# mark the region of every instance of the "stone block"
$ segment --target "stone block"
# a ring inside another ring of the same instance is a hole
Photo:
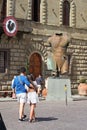
[[[67,94],[67,99],[71,99],[71,86],[70,79],[65,78],[67,79],[59,78],[49,78],[48,81],[48,91],[47,95],[46,100],[65,100],[66,98],[66,92]],[[67,88],[65,90],[65,84]]]
[[[8,86],[6,85],[2,85],[2,91],[8,90]]]

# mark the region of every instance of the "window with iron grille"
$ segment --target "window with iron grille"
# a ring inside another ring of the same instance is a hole
[[[6,68],[7,70],[9,66],[9,57],[10,59],[9,54],[10,51],[8,50],[2,50],[4,49],[0,50],[0,73],[5,73],[6,72]]]

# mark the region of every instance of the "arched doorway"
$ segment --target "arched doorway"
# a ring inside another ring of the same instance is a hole
[[[42,73],[42,59],[40,55],[41,54],[35,53],[34,53],[30,56],[29,63],[29,73],[31,73],[36,77],[40,74]]]

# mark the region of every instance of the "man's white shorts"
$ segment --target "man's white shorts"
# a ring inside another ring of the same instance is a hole
[[[18,102],[22,103],[26,103],[27,99],[27,94],[25,93],[21,93],[16,95],[17,97]]]

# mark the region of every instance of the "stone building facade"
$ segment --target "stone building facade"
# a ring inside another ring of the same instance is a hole
[[[23,66],[27,67],[30,72],[35,74],[36,77],[40,72],[44,77],[48,74],[52,74],[50,73],[52,72],[47,69],[47,58],[48,54],[51,50],[51,47],[47,40],[49,37],[56,33],[67,33],[71,36],[71,40],[67,49],[67,54],[69,55],[70,59],[69,68],[69,72],[68,76],[70,77],[71,81],[71,86],[72,90],[77,88],[80,77],[83,76],[87,79],[87,25],[87,16],[85,12],[87,12],[87,4],[86,0],[82,1],[82,0],[70,0],[54,0],[56,1],[50,0],[1,0],[0,5],[0,13],[1,17],[0,28],[0,91],[3,90],[9,90],[11,81],[13,77],[13,76],[18,74],[17,69],[18,71],[21,66]],[[6,16],[14,16],[18,24],[18,31],[16,35],[17,36],[11,37],[7,36],[3,30],[2,24]]]

